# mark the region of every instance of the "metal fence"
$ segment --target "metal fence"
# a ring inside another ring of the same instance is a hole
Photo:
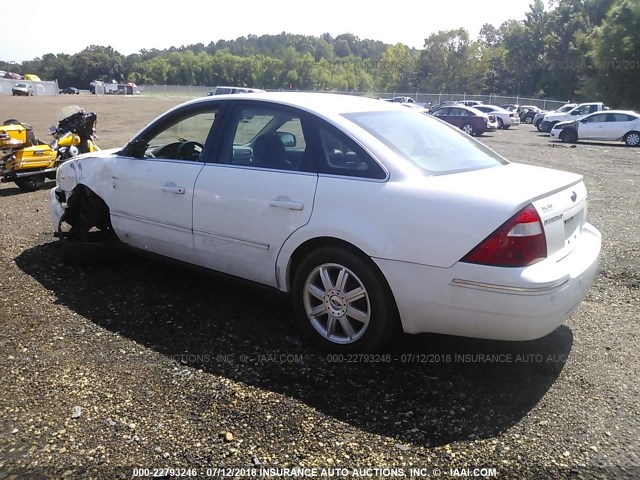
[[[445,101],[460,100],[477,100],[487,104],[502,105],[506,104],[535,105],[544,109],[554,109],[563,105],[568,101],[539,98],[522,97],[517,95],[513,96],[504,96],[491,94],[487,95],[473,95],[462,93],[435,93],[413,92],[369,92],[334,91],[326,93],[336,93],[383,98],[392,98],[396,96],[405,96],[413,98],[418,103],[436,105]],[[216,87],[208,86],[170,85],[140,85],[135,88],[135,94],[141,93],[146,96],[162,96],[183,98],[187,99],[205,96]],[[58,95],[58,86],[57,81],[36,82],[23,80],[0,79],[0,94],[11,94],[11,88],[17,83],[25,83],[33,87],[34,95]],[[103,94],[108,92],[100,90],[95,93]],[[122,93],[129,93],[125,87]]]
[[[505,104],[534,105],[544,109],[554,109],[569,102],[562,100],[555,100],[543,98],[535,98],[516,96],[488,95],[473,95],[462,93],[435,93],[413,92],[364,92],[342,91],[333,91],[325,93],[335,93],[374,97],[379,98],[391,98],[397,96],[405,96],[413,98],[417,103],[436,105],[445,101],[460,100],[477,100],[487,104],[503,105]],[[156,96],[165,96],[191,98],[206,96],[215,87],[207,86],[160,85],[141,85],[137,89],[145,95]]]
[[[39,81],[41,82],[26,80],[20,80],[0,78],[0,95],[12,95],[12,89],[17,83],[24,84],[32,87],[33,95],[58,95],[59,93],[58,85],[57,81]]]
[[[434,106],[446,101],[465,100],[470,100],[481,101],[486,104],[499,106],[507,104],[528,105],[533,105],[546,110],[556,109],[569,102],[568,100],[555,100],[544,98],[539,98],[523,97],[518,95],[512,96],[497,95],[493,94],[483,95],[473,95],[462,93],[428,93],[416,92],[406,93],[395,92],[391,93],[382,93],[374,95],[383,98],[392,98],[396,96],[405,96],[413,98],[418,103],[430,104]]]

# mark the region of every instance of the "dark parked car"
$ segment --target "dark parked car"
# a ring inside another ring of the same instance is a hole
[[[74,87],[66,87],[60,90],[60,94],[80,94],[79,89],[78,89]]]
[[[495,130],[495,119],[491,119],[490,116],[472,107],[468,107],[463,105],[456,105],[441,107],[431,112],[431,114],[453,125],[458,127],[466,133],[470,135],[477,136],[489,131]]]
[[[536,115],[537,114],[543,112],[543,110],[536,106],[530,105],[520,107],[523,109],[519,113],[520,115],[521,123],[532,124]]]

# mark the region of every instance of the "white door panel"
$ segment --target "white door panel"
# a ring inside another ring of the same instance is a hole
[[[598,139],[602,138],[605,133],[605,126],[606,122],[592,122],[590,123],[579,123],[578,126],[579,139]]]
[[[295,231],[307,223],[311,217],[317,182],[316,174],[212,164],[207,164],[197,180],[193,205],[194,231],[194,241],[200,264],[212,269],[261,283],[275,286],[275,264],[278,253],[285,240]]]
[[[192,206],[194,186],[197,176],[203,167],[203,163],[195,162],[120,157],[115,160],[115,167],[112,174],[112,195],[109,201],[113,227],[122,241],[136,247],[184,261],[194,261],[192,226]]]

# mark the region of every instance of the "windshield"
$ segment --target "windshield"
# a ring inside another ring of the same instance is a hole
[[[481,143],[462,133],[459,129],[426,115],[412,112],[373,112],[345,114],[345,117],[372,134],[397,153],[408,159],[431,174],[446,174],[492,167],[508,163],[507,161]]]

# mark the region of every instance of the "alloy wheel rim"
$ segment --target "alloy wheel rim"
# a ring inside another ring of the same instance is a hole
[[[638,146],[640,143],[640,134],[632,134],[627,137],[627,143],[632,146]]]
[[[473,129],[470,125],[466,125],[463,127],[463,131],[468,134],[471,135],[473,131]]]
[[[349,344],[357,341],[363,336],[369,326],[371,315],[371,308],[369,295],[363,283],[354,272],[342,265],[334,263],[328,263],[316,267],[308,276],[304,284],[303,301],[306,314],[308,319],[314,328],[324,339],[337,344]]]

